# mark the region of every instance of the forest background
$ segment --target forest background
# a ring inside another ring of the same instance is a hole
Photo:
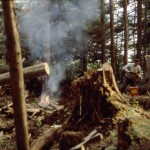
[[[51,93],[55,93],[58,89],[59,85],[62,80],[66,80],[71,81],[80,76],[86,71],[90,69],[97,69],[106,61],[110,62],[113,68],[115,76],[117,80],[122,80],[122,76],[121,67],[129,61],[133,61],[135,57],[140,59],[143,72],[143,77],[145,72],[145,61],[144,56],[150,54],[150,2],[147,0],[137,1],[139,0],[109,0],[111,1],[97,0],[46,0],[42,1],[28,0],[23,1],[15,0],[15,10],[17,18],[17,23],[21,41],[21,48],[24,61],[23,62],[24,67],[39,63],[40,62],[46,62],[50,65],[51,73],[48,83]],[[4,28],[3,11],[1,5],[0,14],[0,74],[8,71],[7,59],[8,59],[6,47],[6,38]]]

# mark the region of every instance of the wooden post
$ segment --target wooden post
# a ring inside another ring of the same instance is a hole
[[[131,144],[131,121],[127,118],[122,118],[124,119],[120,119],[118,122],[118,149],[121,150],[128,149]]]
[[[24,89],[24,85],[22,61],[21,51],[20,46],[19,35],[17,29],[15,18],[14,9],[14,4],[13,0],[2,0],[2,5],[4,17],[5,29],[6,34],[7,38],[7,51],[9,64],[11,81],[11,86],[13,101],[14,117],[15,121],[15,125],[17,142],[17,149],[20,150],[29,150],[29,141],[28,134],[27,117],[25,100]]]

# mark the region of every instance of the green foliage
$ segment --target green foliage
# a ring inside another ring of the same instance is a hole
[[[92,63],[88,63],[87,68],[96,69],[100,68],[101,64],[100,65],[100,61],[96,61]]]
[[[67,79],[73,80],[78,77],[82,75],[83,75],[83,70],[80,68],[82,68],[81,65],[80,60],[75,60],[77,61],[73,61],[69,63],[66,63],[65,66],[66,72],[65,72]],[[88,71],[90,69],[96,69],[100,68],[101,64],[100,65],[100,61],[95,61],[91,63],[89,63],[88,62],[87,67]]]
[[[2,42],[6,40],[6,38],[4,34],[0,32],[0,42]]]
[[[101,25],[100,20],[96,20],[92,22],[90,22],[90,25],[89,23],[87,27],[89,27],[87,29],[89,34],[90,33],[92,32],[97,33],[94,31],[101,31]]]
[[[6,61],[4,59],[0,59],[0,73],[4,73],[8,71],[9,67],[7,63],[6,65]]]
[[[66,69],[65,73],[67,78],[71,80],[73,80],[78,77],[82,74],[81,66],[79,65],[81,65],[79,60],[75,60],[77,61],[73,61],[69,63],[66,63],[65,66],[65,71]]]
[[[2,66],[6,64],[5,60],[4,59],[0,59],[0,66]]]
[[[35,126],[36,125],[38,127],[40,127],[42,124],[41,120],[36,120]]]
[[[72,61],[72,62],[65,64],[67,76],[72,79],[78,76],[84,72],[80,69],[82,68],[80,63],[79,58],[81,58],[80,53],[79,51],[83,49],[86,44],[87,48],[87,67],[97,69],[95,68],[99,67],[99,62],[96,60],[100,60],[101,56],[101,50],[100,48],[102,40],[101,35],[102,37],[102,32],[106,32],[105,33],[105,38],[107,47],[106,50],[106,56],[110,55],[109,42],[110,44],[110,23],[110,18],[109,1],[108,1],[106,2],[105,3],[105,14],[106,30],[102,31],[101,26],[100,17],[100,13],[99,11],[98,13],[96,9],[95,15],[99,16],[95,20],[91,22],[91,20],[83,27],[83,31],[86,35],[86,39],[85,41],[80,37],[76,38],[76,34],[75,36],[74,33],[68,33],[68,37],[62,40],[64,40],[64,44],[63,51],[72,57],[74,57]],[[114,1],[114,14],[118,13],[118,17],[117,20],[115,15],[115,19],[114,25],[115,29],[115,37],[117,33],[118,35],[118,40],[117,47],[116,48],[121,50],[122,51],[117,50],[117,61],[119,68],[121,63],[123,63],[123,59],[121,55],[123,50],[123,35],[122,37],[121,33],[123,30],[123,12],[115,9],[120,9],[122,10],[123,4],[124,3],[120,0],[118,1]],[[1,72],[1,68],[6,68],[7,66],[5,62],[2,58],[4,58],[6,50],[5,45],[6,38],[4,32],[4,25],[2,13],[1,9],[0,20],[0,70]],[[20,35],[21,42],[21,46],[23,50],[23,57],[25,57],[27,61],[29,56],[30,58],[29,46],[27,40],[28,37],[24,37],[23,35]],[[32,2],[27,4],[26,2],[21,2],[23,1],[18,2],[16,1],[18,5],[15,6],[21,8],[17,10],[18,17],[17,19],[21,18],[21,15],[26,13],[31,6]],[[67,12],[64,8],[65,4],[65,2],[69,1],[76,6],[76,4],[81,1],[79,0],[61,0],[63,1],[55,0],[49,0],[50,4],[57,3],[59,4],[62,9],[64,13],[64,15],[69,12]],[[130,52],[133,48],[133,40],[130,40],[132,35],[130,35],[128,43]],[[136,25],[132,23],[132,20],[129,12],[129,28],[133,26],[130,25]],[[54,53],[54,60],[52,57],[51,59],[54,63],[56,54],[55,50],[51,52],[51,58]],[[71,12],[72,13],[79,13],[78,15],[80,16],[82,11],[79,11],[75,12],[76,9]],[[147,46],[147,53],[149,54],[150,49]],[[143,5],[143,8],[146,3],[149,6],[149,2],[145,2]],[[147,43],[149,43],[149,36],[146,36],[147,38]],[[23,4],[24,5],[26,9],[21,9]],[[148,6],[147,10],[149,13],[150,7],[149,8]],[[147,34],[149,35],[149,30],[147,30]],[[78,21],[79,18],[74,18]],[[78,56],[76,59],[74,55]],[[133,2],[134,5],[137,2]],[[0,9],[1,7],[1,2],[0,4]],[[66,57],[64,56],[60,55],[62,56],[60,57]],[[143,19],[144,21],[144,16]],[[18,23],[19,25],[19,20]]]

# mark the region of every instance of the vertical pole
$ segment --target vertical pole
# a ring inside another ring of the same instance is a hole
[[[3,13],[4,15],[5,30],[7,38],[7,53],[10,71],[11,83],[11,89],[13,100],[14,117],[15,123],[16,134],[17,142],[17,149],[20,150],[29,150],[28,128],[27,123],[27,118],[26,107],[24,91],[24,83],[23,72],[21,51],[20,44],[19,35],[17,29],[15,18],[14,9],[14,4],[13,0],[2,0]]]

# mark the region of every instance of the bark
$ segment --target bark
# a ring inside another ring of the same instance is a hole
[[[134,20],[133,33],[133,44],[134,52],[134,56],[136,53],[136,38],[135,37],[137,28],[136,30],[136,18],[137,12],[136,14],[137,10],[137,7],[135,7],[135,13],[134,11],[135,16],[134,14]],[[129,25],[130,25],[130,24],[129,23]]]
[[[13,0],[7,0],[9,1],[3,0],[2,1],[2,5],[4,17],[5,29],[6,34],[7,38],[7,50],[10,72],[11,81],[11,85],[13,101],[14,116],[16,133],[17,143],[17,149],[20,150],[29,150],[29,141],[28,134],[27,117],[25,101],[24,82],[23,76],[22,61],[21,50],[20,46],[19,35],[17,29],[15,17],[14,8],[14,4]]]
[[[146,0],[144,3],[145,5],[144,19],[145,20],[144,23],[144,37],[143,41],[144,45],[144,57],[147,53],[147,45],[148,41],[146,37],[148,36],[146,36],[147,34],[147,28],[148,18],[147,20],[148,8]],[[146,64],[146,62],[144,59],[143,66],[143,71],[144,77],[145,79],[146,66],[145,68]]]
[[[116,52],[114,46],[114,1],[112,0],[110,0],[110,29],[111,43],[111,49],[110,47],[111,53],[111,64],[114,71],[115,76],[116,74]]]
[[[132,138],[131,135],[131,122],[126,118],[122,119],[121,118],[118,122],[118,149],[121,150],[128,149],[131,144],[132,139],[130,138]]]
[[[137,35],[138,33],[137,47],[137,59],[138,57],[141,61],[141,56],[142,44],[142,1],[137,1],[138,5],[137,14],[137,22],[138,26],[137,27],[138,32]],[[141,62],[139,63],[143,64]]]
[[[101,45],[102,56],[101,61],[102,59],[102,64],[106,62],[105,49],[105,31],[104,33],[105,29],[105,5],[104,7],[105,3],[104,0],[101,0],[101,6],[100,4],[101,8],[101,21],[102,35],[102,47]]]
[[[24,79],[29,79],[39,76],[46,75],[44,74],[49,75],[50,73],[49,67],[47,63],[42,63],[40,64],[31,66],[24,68],[23,69]],[[1,74],[0,75],[0,85],[8,84],[10,81],[10,74],[8,71],[7,73]]]
[[[127,0],[123,0],[124,15],[124,64],[127,64],[128,60],[128,24],[127,11]]]

